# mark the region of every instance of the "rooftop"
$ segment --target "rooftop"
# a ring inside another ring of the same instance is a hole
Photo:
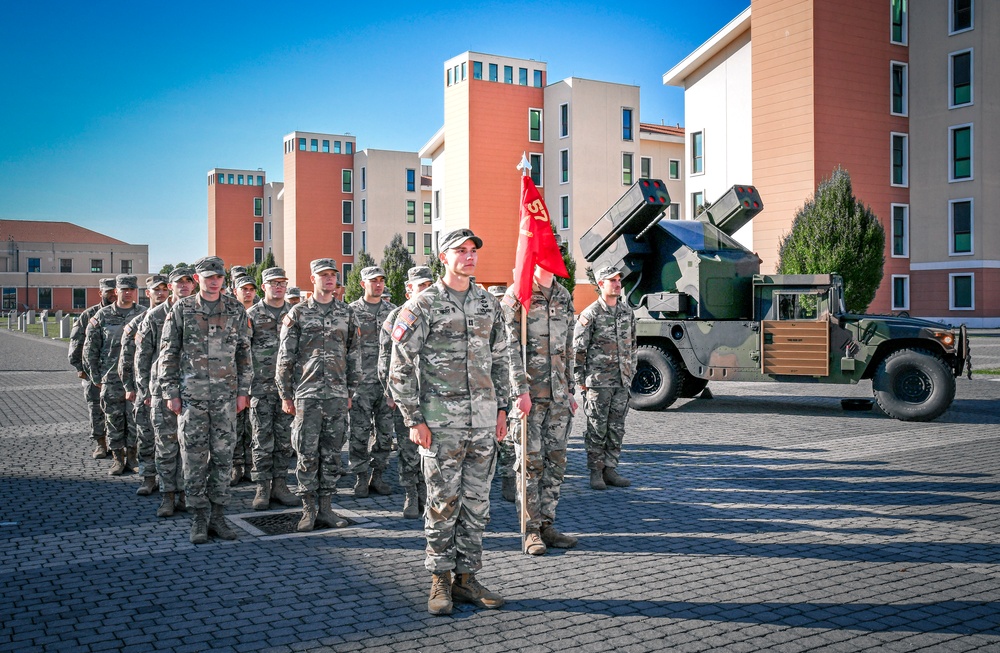
[[[129,244],[124,241],[118,240],[83,227],[64,221],[4,220],[0,219],[0,241],[35,242],[56,242],[98,244]]]

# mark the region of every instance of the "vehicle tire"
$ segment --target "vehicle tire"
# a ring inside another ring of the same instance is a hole
[[[683,367],[673,355],[656,346],[641,346],[637,352],[637,368],[631,384],[631,392],[630,407],[640,410],[662,410],[675,402],[681,390]]]
[[[681,389],[679,395],[680,398],[692,398],[696,396],[706,388],[709,380],[696,377],[686,370],[683,370],[682,375]]]
[[[902,349],[891,354],[882,361],[873,378],[873,394],[880,408],[889,416],[903,421],[931,421],[945,412],[953,401],[956,389],[955,379],[951,369],[940,357],[924,349]]]

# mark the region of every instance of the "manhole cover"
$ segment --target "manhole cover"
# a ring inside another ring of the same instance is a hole
[[[289,534],[297,532],[296,527],[301,517],[301,511],[293,512],[273,513],[256,516],[247,516],[241,517],[245,522],[264,533],[264,535],[269,536]],[[352,524],[355,522],[349,518],[342,515],[338,515],[347,520]]]

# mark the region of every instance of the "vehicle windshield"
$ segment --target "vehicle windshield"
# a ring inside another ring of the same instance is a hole
[[[745,251],[744,247],[713,225],[699,221],[685,220],[674,220],[664,219],[659,224],[661,228],[685,245],[695,251],[713,251],[728,250]]]

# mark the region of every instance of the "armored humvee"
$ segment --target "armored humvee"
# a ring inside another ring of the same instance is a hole
[[[750,381],[852,383],[871,379],[875,400],[887,415],[901,420],[926,421],[935,419],[949,407],[955,396],[955,379],[969,363],[969,346],[965,325],[957,329],[935,322],[907,317],[847,313],[843,300],[843,281],[838,275],[760,275],[760,259],[733,238],[733,234],[764,208],[756,188],[737,184],[694,220],[670,220],[662,217],[671,201],[662,180],[642,179],[631,187],[580,239],[584,256],[594,270],[613,264],[622,271],[623,295],[637,316],[638,368],[632,384],[632,407],[651,410],[666,408],[680,397],[695,397],[711,381]]]

